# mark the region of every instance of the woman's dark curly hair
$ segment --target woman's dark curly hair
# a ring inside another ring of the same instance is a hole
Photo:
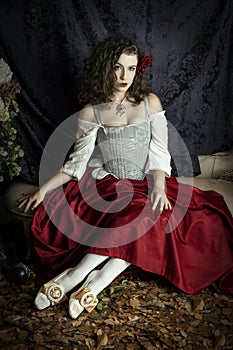
[[[111,101],[110,97],[114,91],[115,76],[114,71],[114,67],[122,53],[130,55],[136,54],[139,62],[141,58],[141,54],[138,47],[130,40],[126,38],[110,38],[105,41],[99,46],[91,57],[89,64],[86,67],[82,81],[81,90],[79,94],[79,101],[81,106],[82,106],[88,103],[95,104],[105,103]],[[128,100],[135,102],[138,104],[149,94],[149,88],[147,83],[142,74],[136,74],[132,84],[127,92],[126,96]]]

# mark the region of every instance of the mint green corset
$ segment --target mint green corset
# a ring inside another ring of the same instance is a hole
[[[145,169],[148,157],[149,146],[151,135],[149,121],[144,123],[127,125],[116,127],[101,127],[97,133],[97,142],[102,154],[104,166],[102,167],[108,172],[120,179],[126,178],[130,179],[141,180],[145,177]]]

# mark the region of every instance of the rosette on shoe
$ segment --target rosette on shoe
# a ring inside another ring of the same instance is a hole
[[[62,285],[57,282],[71,270],[69,269],[67,270],[66,270],[55,278],[44,284],[40,289],[35,299],[35,305],[38,310],[42,310],[50,306],[53,306],[62,302],[68,298],[65,294],[64,289]]]
[[[86,280],[82,286],[75,292],[71,294],[69,301],[69,313],[72,318],[75,319],[81,314],[84,309],[89,312],[90,312],[96,307],[98,303],[98,299],[97,299],[95,294],[88,288],[88,284],[92,281],[99,271],[97,270],[93,270],[88,276]]]

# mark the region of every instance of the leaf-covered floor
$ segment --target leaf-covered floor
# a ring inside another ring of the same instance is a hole
[[[233,297],[219,293],[211,287],[196,295],[188,295],[178,290],[160,278],[156,279],[150,275],[121,275],[99,297],[98,309],[89,314],[85,310],[77,320],[71,319],[68,313],[68,301],[39,312],[34,306],[34,300],[37,290],[34,286],[34,272],[24,285],[14,285],[4,278],[0,283],[0,313],[1,317],[0,334],[1,350],[52,349],[78,349],[113,349],[117,350],[154,349],[182,349],[186,350],[219,349],[233,349]]]
[[[189,295],[182,292],[163,279],[151,274],[126,274],[119,276],[99,297],[99,303],[96,309],[89,314],[85,310],[77,320],[71,319],[68,312],[68,301],[39,312],[34,305],[34,299],[38,290],[34,287],[35,269],[31,262],[30,266],[30,277],[25,284],[15,285],[5,278],[0,281],[0,350],[29,350],[57,349],[72,350],[99,349],[132,350],[143,349],[147,350],[160,349],[199,350],[212,349],[233,349],[233,295],[223,294],[210,287],[195,295]],[[25,243],[23,239],[22,229],[17,222],[12,222],[6,226],[0,226],[0,244],[3,240],[5,245],[0,246],[0,261],[4,260],[4,253],[11,260],[19,257],[23,250]]]

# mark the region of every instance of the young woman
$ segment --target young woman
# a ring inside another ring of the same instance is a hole
[[[221,195],[211,191],[205,192],[187,185],[178,184],[176,180],[170,176],[170,157],[167,144],[167,122],[159,98],[150,92],[142,74],[151,62],[151,57],[142,55],[137,46],[126,38],[114,38],[106,41],[99,46],[92,57],[85,73],[80,98],[83,108],[79,113],[77,138],[73,152],[60,171],[45,184],[34,194],[23,197],[20,206],[25,205],[25,211],[36,208],[32,226],[35,249],[39,258],[42,271],[40,275],[45,278],[47,270],[53,278],[58,272],[62,272],[41,287],[35,299],[35,305],[40,310],[65,300],[67,293],[76,288],[69,298],[69,310],[71,317],[76,318],[85,309],[90,312],[97,304],[97,295],[131,264],[150,272],[163,276],[180,289],[188,293],[195,293],[216,281],[224,291],[233,292],[233,262],[230,244],[232,240],[233,224],[231,215]],[[188,206],[185,199],[190,194]]]

